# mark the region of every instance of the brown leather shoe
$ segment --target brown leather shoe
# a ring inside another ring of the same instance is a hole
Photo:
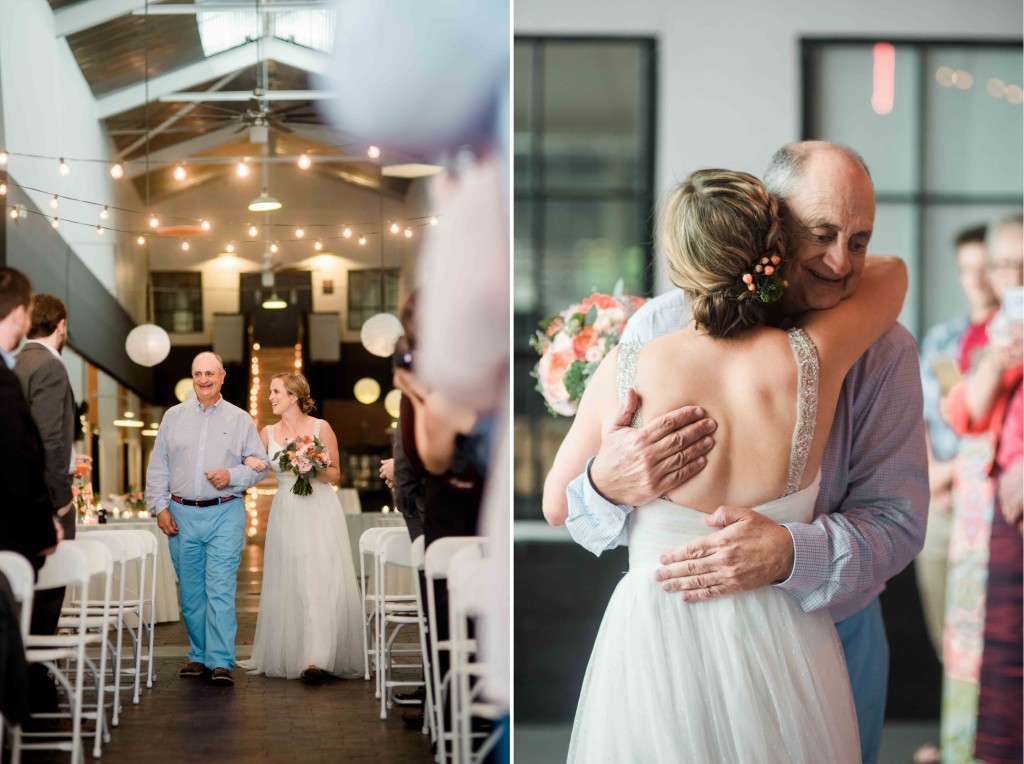
[[[231,671],[225,668],[214,668],[211,677],[211,681],[216,685],[229,687],[234,685],[234,680]]]
[[[179,677],[188,678],[202,677],[207,672],[207,668],[204,664],[197,662],[188,662],[179,670]]]

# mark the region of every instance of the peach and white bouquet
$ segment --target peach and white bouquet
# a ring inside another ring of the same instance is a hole
[[[540,328],[531,339],[531,345],[541,356],[532,373],[538,381],[536,388],[541,394],[549,411],[554,415],[574,416],[587,383],[609,351],[618,343],[629,319],[644,302],[643,298],[629,296],[623,293],[620,280],[613,295],[595,293],[541,323]]]
[[[303,436],[298,438],[286,440],[276,458],[280,469],[285,472],[291,471],[298,477],[292,488],[292,492],[300,496],[306,496],[312,493],[311,482],[319,472],[328,468],[331,463],[327,449],[319,439],[311,436]]]

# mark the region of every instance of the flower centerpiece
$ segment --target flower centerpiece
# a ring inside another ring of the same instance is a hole
[[[121,500],[127,510],[138,513],[141,518],[141,513],[145,512],[147,508],[143,491],[136,489],[132,485],[128,485],[128,492],[121,497]]]
[[[285,472],[292,472],[298,477],[292,488],[293,493],[300,496],[306,496],[312,494],[312,487],[311,482],[319,472],[328,468],[331,463],[327,449],[319,439],[311,436],[303,436],[295,439],[289,439],[285,441],[276,459],[281,470]]]
[[[601,362],[612,348],[618,343],[628,320],[644,302],[644,298],[630,297],[623,292],[621,279],[612,295],[595,293],[541,323],[540,328],[531,340],[531,345],[541,356],[532,373],[538,380],[536,388],[544,398],[547,408],[553,415],[574,416],[586,386]]]

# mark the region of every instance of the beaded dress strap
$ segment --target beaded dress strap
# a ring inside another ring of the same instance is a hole
[[[799,490],[803,477],[815,429],[818,398],[819,370],[819,361],[816,346],[804,330],[800,328],[791,328],[786,332],[797,363],[797,418],[792,438],[791,455],[787,476],[787,484],[783,496],[787,496]]]
[[[629,390],[634,388],[634,384],[637,367],[637,360],[642,343],[636,342],[620,343],[617,360],[616,375],[616,392],[619,403],[623,403]],[[638,405],[629,425],[634,428],[639,428],[643,424],[641,411]]]
[[[322,420],[316,418],[314,426],[313,435],[314,439],[319,437],[320,428]]]

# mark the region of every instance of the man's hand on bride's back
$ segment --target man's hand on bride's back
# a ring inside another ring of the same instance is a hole
[[[637,506],[652,500],[677,487],[698,473],[706,464],[705,456],[715,444],[710,436],[718,424],[705,416],[703,410],[696,406],[684,406],[657,417],[640,428],[630,428],[630,421],[638,403],[636,392],[631,389],[615,420],[604,429],[600,449],[591,466],[590,479],[600,494],[613,503]]]

